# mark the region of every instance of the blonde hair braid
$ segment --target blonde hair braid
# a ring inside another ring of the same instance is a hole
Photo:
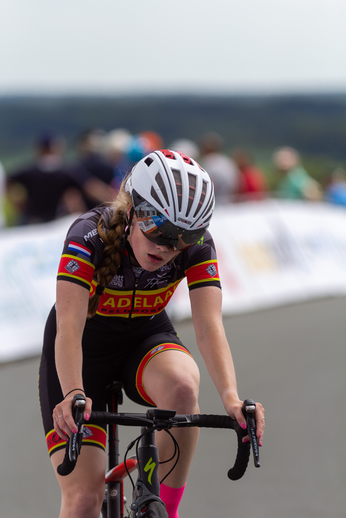
[[[95,273],[98,284],[104,287],[108,285],[116,274],[124,252],[121,242],[127,222],[127,212],[132,203],[131,197],[124,191],[123,184],[113,205],[113,212],[109,221],[106,221],[102,215],[98,223],[98,232],[105,245],[100,266]],[[88,317],[94,316],[98,308],[101,296],[95,293],[89,298]]]

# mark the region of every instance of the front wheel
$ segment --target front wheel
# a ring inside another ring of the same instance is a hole
[[[168,514],[165,506],[162,502],[158,501],[154,501],[150,503],[149,503],[146,509],[146,517],[149,518],[168,518]]]

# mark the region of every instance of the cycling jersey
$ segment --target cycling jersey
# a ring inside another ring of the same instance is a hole
[[[83,382],[86,393],[93,401],[93,410],[104,410],[106,402],[106,387],[115,379],[123,382],[126,393],[131,400],[146,406],[154,405],[143,385],[143,372],[148,362],[156,355],[168,350],[178,351],[184,354],[190,354],[181,342],[166,313],[165,308],[182,279],[186,276],[190,291],[201,286],[220,286],[215,249],[210,235],[207,231],[200,242],[179,253],[171,264],[167,264],[153,272],[144,271],[140,266],[133,266],[130,261],[131,249],[124,238],[124,254],[117,272],[102,294],[96,315],[86,320],[82,339],[83,361]],[[95,274],[101,263],[104,246],[97,229],[97,224],[101,215],[111,208],[97,208],[79,217],[68,230],[58,271],[58,280],[70,281],[86,288],[93,294],[97,285]],[[54,306],[46,323],[39,379],[41,410],[49,451],[52,453],[65,446],[54,431],[52,416],[54,408],[63,399],[55,362],[56,312]],[[105,436],[101,429],[93,430],[89,425],[86,444],[105,448]]]
[[[200,241],[178,254],[172,263],[164,265],[153,272],[146,271],[139,267],[131,266],[129,245],[125,248],[121,263],[116,274],[105,289],[100,299],[100,303],[94,319],[104,324],[108,319],[108,325],[116,326],[116,317],[127,318],[154,316],[164,310],[177,287],[183,278],[187,276],[187,283],[190,290],[203,286],[220,286],[217,261],[214,244],[208,231]],[[98,221],[103,211],[110,211],[110,208],[97,208],[79,217],[69,229],[59,267],[58,280],[65,280],[76,283],[90,290],[90,295],[94,294],[97,284],[95,277],[95,272],[101,263],[104,244],[99,235],[97,228]]]

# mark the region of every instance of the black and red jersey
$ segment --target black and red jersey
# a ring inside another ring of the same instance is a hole
[[[190,290],[203,286],[212,286],[221,287],[219,277],[217,260],[214,243],[208,230],[201,240],[189,248],[179,253],[172,264],[167,264],[153,272],[146,271],[141,268],[131,265],[129,253],[126,247],[116,275],[105,289],[100,299],[100,303],[96,314],[93,318],[112,326],[118,321],[114,317],[128,318],[141,317],[150,317],[159,313],[164,310],[182,279],[187,278],[187,283]],[[101,264],[102,254],[105,245],[99,235],[97,228],[98,221],[103,211],[109,211],[111,208],[96,208],[79,217],[71,226],[67,235],[58,271],[58,280],[67,280],[78,284],[89,290],[91,296],[96,288],[95,272]]]

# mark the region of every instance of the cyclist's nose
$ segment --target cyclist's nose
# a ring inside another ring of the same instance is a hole
[[[156,248],[160,251],[165,252],[177,251],[177,249],[176,247],[172,245],[156,244]]]

